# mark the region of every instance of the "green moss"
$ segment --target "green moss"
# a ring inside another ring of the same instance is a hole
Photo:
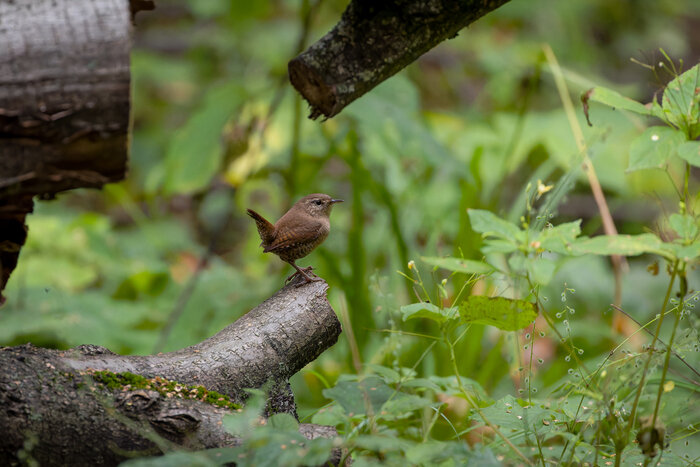
[[[202,386],[189,386],[157,376],[153,378],[148,378],[128,372],[116,373],[108,371],[89,371],[85,373],[93,377],[95,381],[105,386],[111,390],[119,390],[123,391],[139,389],[147,389],[154,390],[167,398],[195,399],[215,406],[230,409],[241,409],[241,405],[231,401],[229,397],[223,394],[209,390]]]

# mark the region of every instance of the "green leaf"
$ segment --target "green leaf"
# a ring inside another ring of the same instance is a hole
[[[570,254],[571,245],[581,233],[581,227],[580,229],[581,219],[575,221],[544,229],[537,238],[540,244],[538,248],[557,253],[564,254]]]
[[[523,300],[517,300],[500,297],[470,296],[460,304],[459,310],[462,320],[466,323],[484,324],[493,326],[506,331],[516,331],[527,327],[537,316],[537,310],[534,304]]]
[[[525,432],[542,434],[560,430],[560,424],[568,418],[561,412],[543,408],[536,405],[531,405],[525,401],[517,399],[510,395],[507,395],[490,406],[482,409],[483,414],[493,423],[501,428],[505,434],[509,434],[515,431],[525,430]]]
[[[395,415],[407,414],[409,412],[431,406],[434,403],[430,400],[416,395],[411,395],[402,393],[398,393],[395,397],[386,402],[382,408],[382,412],[387,412],[388,414]]]
[[[409,380],[402,383],[402,387],[420,389],[427,389],[440,392],[441,388],[431,380],[424,378],[417,378],[415,379]]]
[[[334,388],[326,389],[322,391],[324,397],[335,400],[345,409],[346,413],[350,416],[367,413],[366,412],[368,402],[375,413],[379,411],[384,403],[395,394],[394,390],[383,382],[378,376],[369,376],[359,382],[351,381],[339,381]]]
[[[409,465],[430,466],[474,465],[484,467],[496,467],[504,464],[498,461],[493,454],[487,449],[479,450],[476,448],[472,450],[465,442],[443,442],[432,440],[427,441],[416,444],[405,451],[405,459]]]
[[[209,184],[213,176],[220,168],[223,155],[223,147],[221,141],[223,127],[239,108],[243,100],[244,93],[241,86],[235,82],[229,82],[212,88],[206,93],[202,106],[194,112],[185,125],[175,131],[165,157],[165,179],[163,188],[166,194],[183,193],[190,193],[200,190]]]
[[[518,250],[518,245],[513,242],[508,240],[492,239],[488,239],[484,242],[484,246],[481,248],[482,253],[486,254],[495,253],[501,253],[505,254],[513,252]]]
[[[663,248],[664,244],[656,235],[648,233],[637,235],[602,235],[591,238],[585,237],[581,237],[572,245],[573,253],[579,254],[613,255],[634,256],[646,253],[660,254],[666,256],[667,252]]]
[[[589,94],[589,99],[593,101],[598,102],[613,108],[614,109],[621,109],[633,112],[642,115],[652,115],[652,111],[643,104],[626,97],[613,90],[603,87],[595,87]]]
[[[533,280],[540,285],[546,285],[550,282],[556,268],[556,264],[554,261],[540,257],[526,259],[526,266],[527,270]]]
[[[491,236],[501,237],[508,240],[515,241],[522,236],[522,231],[515,225],[497,216],[489,211],[473,209],[469,209],[468,214],[473,231],[481,233],[484,237]]]
[[[411,444],[407,441],[394,436],[372,435],[360,435],[352,439],[353,445],[360,448],[375,452],[382,452],[382,453],[405,450],[409,448]]]
[[[452,257],[421,257],[422,261],[434,266],[435,266],[448,270],[468,274],[488,274],[494,271],[494,268],[490,265],[483,262]]]
[[[348,421],[347,415],[342,407],[334,404],[327,407],[322,408],[312,416],[312,423],[323,425],[336,426]]]
[[[113,299],[136,300],[142,295],[157,296],[163,292],[170,280],[170,275],[166,272],[157,272],[145,270],[146,271],[140,271],[124,279],[112,296]]]
[[[700,136],[700,65],[696,65],[670,82],[665,89],[662,99],[662,108],[665,116],[668,121],[683,131],[692,140]]]
[[[676,243],[664,243],[663,246],[667,257],[677,258],[678,259],[687,262],[694,260],[700,256],[700,242],[696,242],[686,246]]]
[[[676,214],[671,215],[669,219],[669,223],[672,229],[682,238],[688,240],[692,240],[697,235],[698,231],[697,223],[694,217],[689,215]]]
[[[632,171],[653,168],[663,168],[666,162],[671,156],[677,152],[677,148],[687,139],[681,131],[667,127],[655,126],[646,129],[642,134],[632,141],[630,149],[630,157],[627,171]]]
[[[403,314],[403,320],[406,321],[417,318],[426,318],[434,321],[440,324],[444,323],[447,320],[455,317],[454,308],[442,308],[430,303],[422,302],[403,306],[399,309]]]
[[[236,462],[240,451],[234,448],[217,448],[192,452],[180,451],[171,451],[161,456],[151,457],[143,457],[128,460],[118,465],[129,467],[216,467]]]
[[[279,430],[296,432],[299,428],[299,424],[297,420],[291,415],[287,413],[277,413],[268,418],[268,426]]]
[[[397,383],[401,380],[401,375],[395,370],[391,368],[386,367],[382,365],[369,363],[365,364],[365,368],[382,377],[386,382],[390,384]]]
[[[677,150],[679,158],[680,157],[692,165],[700,168],[700,141],[688,141],[678,146]]]

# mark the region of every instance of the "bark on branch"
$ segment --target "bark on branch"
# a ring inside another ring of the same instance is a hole
[[[311,106],[310,118],[314,119],[322,114],[327,118],[337,115],[344,107],[405,67],[442,41],[456,36],[460,30],[487,13],[498,8],[509,0],[394,0],[388,1],[352,0],[336,26],[316,43],[289,63],[288,68],[291,83]]]
[[[271,382],[283,390],[273,395],[269,402],[273,411],[295,413],[295,404],[287,383],[288,378],[336,342],[341,331],[340,324],[326,298],[327,285],[321,281],[297,288],[292,283],[212,337],[196,345],[174,352],[148,356],[121,356],[99,346],[82,346],[66,351],[50,350],[27,346],[0,349],[0,466],[16,463],[21,450],[31,445],[31,456],[43,465],[115,464],[134,454],[160,453],[169,447],[162,438],[181,447],[190,449],[233,446],[237,441],[222,429],[221,419],[230,409],[179,396],[194,390],[181,388],[169,396],[155,389],[159,386],[110,388],[95,375],[95,371],[108,370],[110,375],[128,372],[147,378],[161,377],[184,386],[199,386],[225,395],[235,402],[241,402],[247,397],[243,389],[266,387]],[[304,424],[300,430],[307,437],[334,434],[332,428]]]

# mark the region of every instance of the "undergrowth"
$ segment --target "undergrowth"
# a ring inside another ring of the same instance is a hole
[[[388,326],[380,331],[385,339],[357,373],[341,374],[332,386],[318,372],[310,372],[324,381],[326,405],[304,416],[302,421],[335,426],[339,436],[333,439],[306,440],[298,434],[298,422],[288,415],[277,414],[264,423],[259,419],[261,397],[227,420],[229,430],[243,439],[243,445],[225,452],[240,465],[313,465],[323,463],[335,448],[341,450],[343,460],[352,458],[354,466],[375,465],[697,465],[698,459],[690,444],[700,429],[700,418],[696,404],[700,375],[694,366],[699,351],[695,305],[700,297],[691,280],[700,255],[698,197],[692,182],[692,170],[700,164],[700,64],[684,71],[668,59],[652,68],[674,73],[661,98],[644,105],[603,87],[593,88],[581,98],[587,120],[596,121],[592,102],[657,120],[631,143],[628,171],[655,170],[664,176],[677,195],[674,211],[666,213],[663,225],[648,225],[643,232],[631,235],[584,235],[582,221],[557,222],[557,210],[583,172],[595,172],[590,144],[582,139],[567,171],[549,181],[534,179],[522,189],[520,215],[502,216],[485,209],[468,209],[468,226],[481,239],[480,258],[428,257],[407,261],[403,278],[417,302],[399,307],[387,300]],[[635,283],[623,282],[624,275],[641,271],[664,288],[653,304],[656,313],[639,323],[619,302],[623,290],[635,295]],[[576,269],[587,262],[600,263],[599,258],[611,258],[614,282],[598,317],[577,315],[577,302],[595,294],[596,276],[577,276]],[[207,452],[130,462],[135,465],[187,459],[217,463]],[[574,108],[554,58],[547,57],[565,107]],[[603,342],[608,350],[588,352],[592,338]],[[476,348],[479,360],[465,363],[465,349]],[[361,177],[364,170],[357,160],[349,164],[354,177]],[[582,135],[576,118],[568,115],[573,135]],[[372,287],[381,295],[382,279],[372,278]],[[560,282],[561,273],[569,267],[571,282]],[[350,286],[366,286],[356,278]],[[604,200],[597,200],[602,213]]]

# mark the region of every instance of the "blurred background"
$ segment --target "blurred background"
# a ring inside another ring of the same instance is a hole
[[[626,233],[658,232],[665,215],[676,210],[673,185],[662,171],[625,172],[630,142],[649,122],[592,104],[588,128],[577,96],[598,84],[647,103],[673,76],[635,63],[657,65],[663,58],[658,48],[690,67],[700,59],[700,2],[693,0],[550,0],[510,2],[435,49],[327,122],[309,121],[308,108],[287,82],[287,62],[336,24],[347,1],[280,1],[159,0],[155,11],[138,14],[132,56],[133,96],[133,135],[128,179],[99,191],[74,191],[38,205],[28,220],[30,235],[7,289],[8,302],[0,311],[0,345],[29,343],[63,349],[80,344],[98,344],[120,353],[140,354],[184,348],[213,334],[280,289],[291,268],[274,256],[262,253],[254,223],[244,213],[250,207],[274,221],[302,195],[321,191],[347,201],[333,210],[331,234],[324,244],[298,264],[310,266],[330,284],[329,299],[347,330],[337,344],[292,380],[302,417],[325,403],[321,390],[343,374],[359,371],[360,362],[411,367],[425,350],[426,340],[392,331],[436,333],[429,323],[400,323],[399,307],[417,301],[407,265],[413,259],[430,291],[445,277],[448,294],[454,294],[465,281],[421,262],[421,256],[451,255],[480,260],[480,237],[470,229],[466,208],[488,209],[516,222],[525,211],[524,192],[528,183],[556,184],[575,159],[577,149],[541,48],[549,43],[562,66],[602,184],[619,231]],[[573,334],[590,359],[606,352],[620,340],[612,326],[613,277],[608,259],[584,257],[557,262],[557,273],[545,292],[555,310],[566,310]],[[496,397],[515,391],[518,360],[514,335],[477,325],[459,344],[460,370]],[[647,271],[654,258],[632,259],[624,279],[623,308],[640,321],[651,319],[660,306],[667,282]],[[585,235],[602,234],[601,220],[583,173],[552,221],[556,223],[582,218]],[[568,368],[555,341],[539,340],[543,385],[554,384]],[[451,375],[444,349],[436,348],[418,367],[420,374]]]

